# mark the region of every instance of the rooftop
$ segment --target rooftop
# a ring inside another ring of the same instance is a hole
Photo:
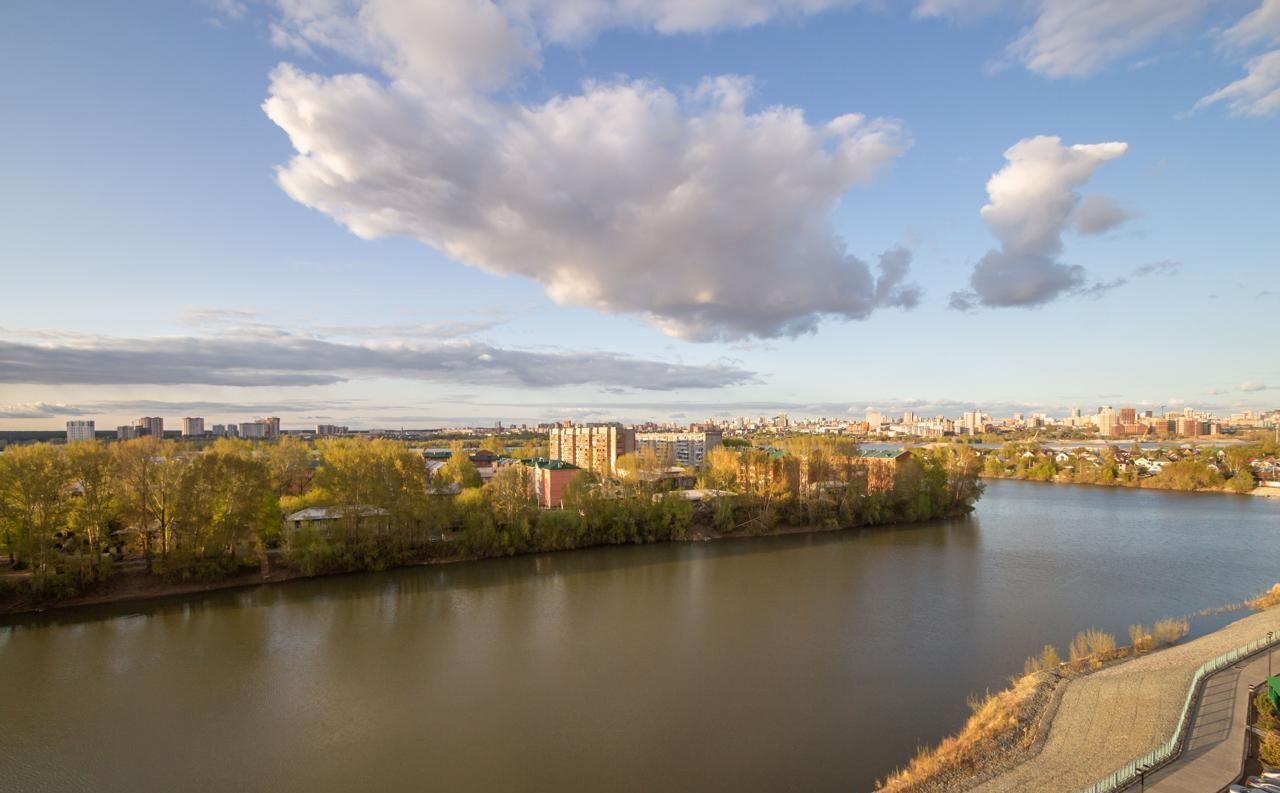
[[[540,457],[534,458],[526,458],[519,460],[523,464],[535,468],[553,470],[579,470],[579,467],[565,461],[560,460],[556,460]]]

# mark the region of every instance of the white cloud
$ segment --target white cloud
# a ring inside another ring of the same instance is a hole
[[[1221,34],[1224,42],[1233,47],[1240,48],[1272,42],[1280,42],[1280,0],[1262,0],[1261,5]]]
[[[1210,4],[1210,0],[1036,0],[1026,3],[995,0],[921,0],[916,7],[917,16],[971,17],[1011,6],[1030,9],[1035,18],[1006,49],[1006,54],[1033,72],[1052,78],[1090,76],[1111,63],[1144,50],[1164,35],[1194,22]]]
[[[390,44],[380,66],[393,78],[383,82],[365,75],[318,76],[287,65],[276,69],[264,110],[289,136],[298,154],[277,176],[289,196],[334,218],[362,237],[408,236],[488,271],[532,277],[557,302],[643,316],[671,335],[696,340],[794,335],[814,330],[823,317],[862,319],[880,305],[913,306],[919,290],[906,282],[906,256],[897,253],[877,277],[867,262],[848,253],[828,218],[841,196],[856,185],[865,184],[910,146],[901,123],[849,113],[821,124],[808,121],[799,109],[774,107],[749,112],[750,81],[730,76],[705,79],[696,89],[678,93],[642,80],[586,84],[581,93],[527,105],[460,88],[465,79],[431,64],[408,66],[402,54],[427,46],[412,25],[378,29]],[[829,7],[831,2],[694,3],[702,14],[682,17],[675,2],[636,12],[639,20],[665,30],[701,29]],[[367,0],[356,15],[363,26],[378,15],[380,0]],[[527,2],[520,7],[535,18],[551,6]]]
[[[1072,215],[1071,222],[1078,233],[1084,235],[1101,235],[1132,219],[1133,213],[1120,205],[1113,199],[1104,195],[1091,195],[1083,198],[1077,206]]]
[[[1124,282],[1085,286],[1086,272],[1082,266],[1064,264],[1058,259],[1063,249],[1062,234],[1073,226],[1092,230],[1112,228],[1120,221],[1112,211],[1103,218],[1082,219],[1078,213],[1083,203],[1077,190],[1088,182],[1099,165],[1125,155],[1127,143],[1117,142],[1064,146],[1058,137],[1040,136],[1020,141],[1004,153],[1008,163],[987,182],[989,201],[981,210],[981,217],[1002,246],[985,254],[976,266],[970,280],[971,290],[953,294],[951,306],[962,310],[975,307],[1038,306],[1071,292],[1095,296]],[[1115,205],[1111,202],[1103,205],[1104,209]]]
[[[1230,115],[1254,117],[1270,116],[1280,112],[1280,50],[1274,50],[1247,61],[1246,76],[1199,100],[1195,107],[1198,111],[1218,103],[1225,103]]]
[[[1243,382],[1239,387],[1239,390],[1243,392],[1256,392],[1268,390],[1270,387],[1266,384],[1254,381]]]

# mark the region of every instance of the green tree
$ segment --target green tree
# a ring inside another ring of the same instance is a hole
[[[11,447],[0,456],[0,497],[6,505],[6,516],[10,526],[6,533],[13,560],[31,568],[33,590],[43,592],[50,575],[55,572],[56,554],[53,543],[55,534],[65,528],[68,506],[69,470],[61,448],[46,444]]]
[[[77,495],[70,504],[69,525],[80,542],[78,546],[81,558],[81,579],[86,583],[98,580],[103,574],[103,552],[107,545],[111,529],[118,524],[119,509],[116,488],[116,460],[105,445],[92,441],[68,444],[66,451],[68,473]]]
[[[450,459],[440,470],[439,477],[442,483],[458,483],[462,488],[478,487],[482,484],[482,480],[466,449],[461,441],[454,441],[450,443],[451,452]]]

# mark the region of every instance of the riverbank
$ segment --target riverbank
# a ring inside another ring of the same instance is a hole
[[[12,587],[0,589],[0,618],[56,611],[60,612],[117,603],[145,602],[202,593],[292,582],[297,581],[425,566],[487,561],[511,557],[458,554],[407,559],[380,570],[352,569],[308,573],[283,565],[276,553],[277,561],[271,564],[266,574],[256,567],[215,581],[205,582],[170,582],[146,572],[135,564],[133,569],[117,573],[98,585],[92,593],[63,599],[38,601]],[[880,524],[876,526],[780,525],[765,531],[756,529],[733,532],[722,532],[702,526],[672,543],[692,543],[725,540],[852,531],[858,529],[921,525],[911,522]],[[556,550],[535,551],[531,553],[570,553],[604,546],[597,544]],[[946,520],[969,514],[967,510],[933,520]]]
[[[1250,491],[1237,491],[1226,487],[1185,489],[1170,487],[1163,487],[1157,484],[1150,484],[1150,480],[1099,482],[1090,482],[1068,481],[1053,479],[1038,479],[985,473],[979,478],[987,479],[1024,482],[1036,484],[1057,485],[1067,485],[1089,487],[1129,489],[1181,493],[1200,493],[1268,497],[1280,498],[1280,488],[1258,487]]]
[[[932,750],[924,751],[912,764],[878,788],[883,793],[930,793],[962,790],[977,793],[1010,793],[1027,788],[1065,792],[1080,789],[1163,743],[1173,732],[1195,670],[1204,662],[1280,629],[1280,584],[1252,603],[1263,610],[1194,640],[1149,653],[1128,656],[1085,675],[1068,676],[1042,671],[1019,678],[1013,687],[988,698],[961,731]]]

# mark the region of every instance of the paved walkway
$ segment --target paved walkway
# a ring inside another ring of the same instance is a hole
[[[1194,672],[1205,661],[1260,638],[1269,631],[1280,630],[1280,609],[1272,609],[1246,617],[1208,635],[1068,682],[1040,753],[973,789],[977,793],[1073,793],[1163,743],[1173,731]],[[1224,688],[1213,692],[1212,704],[1205,698],[1203,727],[1197,735],[1194,748],[1204,753],[1229,739],[1229,724],[1211,719],[1214,714],[1226,718],[1228,704]],[[1221,785],[1195,789],[1199,793],[1215,793]]]
[[[1250,685],[1262,682],[1267,674],[1267,656],[1266,652],[1223,670],[1208,679],[1194,719],[1186,748],[1180,758],[1148,779],[1146,790],[1152,793],[1214,793],[1226,787],[1241,775]],[[1280,659],[1280,651],[1273,650]]]

